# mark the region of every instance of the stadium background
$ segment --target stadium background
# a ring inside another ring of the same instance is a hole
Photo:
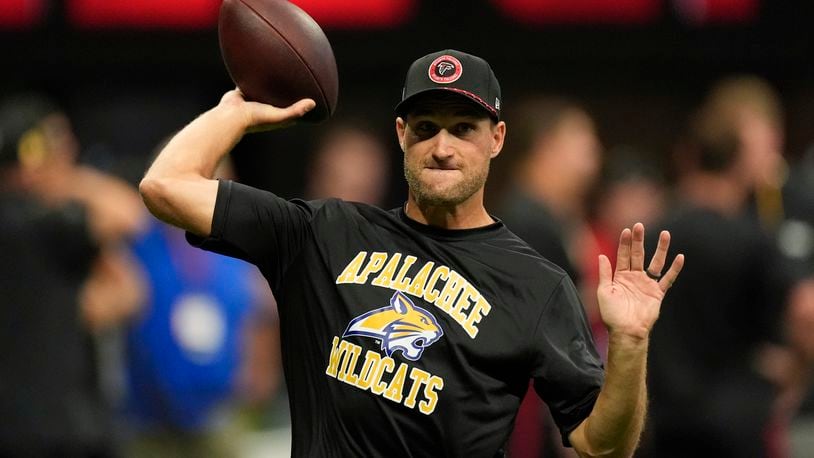
[[[411,0],[336,2],[329,0],[296,0],[322,24],[335,50],[340,76],[340,95],[337,117],[363,117],[388,140],[392,131],[392,106],[397,102],[406,68],[413,59],[431,50],[450,47],[481,55],[491,62],[503,85],[505,108],[533,92],[570,96],[584,103],[596,120],[604,146],[631,144],[664,158],[684,126],[688,112],[697,105],[708,86],[720,76],[749,72],[765,77],[779,90],[787,111],[787,155],[798,156],[813,138],[808,126],[814,125],[814,66],[810,57],[814,54],[808,2],[774,2],[755,0],[583,0],[567,2],[523,0],[428,1]],[[85,159],[135,180],[158,142],[212,104],[232,85],[220,58],[216,28],[218,0],[130,1],[70,0],[2,0],[0,10],[0,52],[5,57],[0,82],[3,93],[21,89],[44,89],[58,97],[75,123]],[[323,127],[308,126],[245,140],[237,150],[238,171],[245,181],[291,196],[302,190],[302,171],[314,133]],[[393,198],[404,190],[395,179]]]
[[[582,103],[595,120],[603,146],[630,145],[646,151],[664,163],[685,128],[687,118],[716,79],[745,72],[766,78],[780,93],[786,113],[786,154],[793,161],[814,143],[814,38],[810,22],[812,6],[803,1],[733,0],[452,0],[443,2],[428,0],[293,0],[318,19],[334,48],[340,76],[340,95],[336,118],[362,118],[388,142],[394,155],[400,152],[393,136],[393,107],[399,99],[404,73],[412,60],[430,51],[450,47],[486,57],[502,84],[506,109],[531,94],[565,95]],[[31,89],[54,95],[70,116],[82,146],[81,160],[137,183],[157,145],[233,87],[220,57],[216,27],[219,0],[0,0],[0,95]],[[303,193],[306,165],[315,140],[328,123],[247,137],[234,152],[240,180],[291,197]],[[398,205],[406,188],[403,180],[393,179],[389,193],[391,205]],[[400,154],[392,163],[393,177],[400,177]]]

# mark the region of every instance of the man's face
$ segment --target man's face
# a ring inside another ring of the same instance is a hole
[[[414,199],[420,204],[449,207],[461,204],[477,193],[481,193],[487,177],[491,159],[497,156],[502,148],[505,135],[505,122],[495,123],[479,108],[461,96],[441,94],[418,100],[404,119],[397,118],[396,125],[398,137],[404,153],[405,176]]]

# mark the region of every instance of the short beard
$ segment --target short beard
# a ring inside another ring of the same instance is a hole
[[[404,164],[404,174],[410,190],[418,205],[424,205],[436,207],[454,207],[464,202],[484,186],[488,176],[489,170],[489,162],[483,169],[472,175],[467,177],[450,188],[441,192],[437,192],[433,191],[424,185],[419,178],[419,174],[421,170],[415,171],[410,168],[405,155]]]

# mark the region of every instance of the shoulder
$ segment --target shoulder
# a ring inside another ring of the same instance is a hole
[[[315,200],[293,199],[291,202],[297,205],[305,206],[311,209],[315,220],[328,221],[362,222],[377,223],[395,220],[397,216],[390,212],[372,205],[356,202],[351,202],[336,198],[330,198],[326,199]]]
[[[506,253],[506,260],[510,262],[518,269],[531,269],[541,274],[552,277],[560,278],[567,275],[566,271],[560,266],[546,258],[533,248],[524,240],[506,226],[499,236],[488,243]]]

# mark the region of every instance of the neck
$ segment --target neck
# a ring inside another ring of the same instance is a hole
[[[701,172],[697,172],[690,175],[683,180],[680,188],[683,195],[691,202],[696,205],[714,210],[727,215],[733,215],[738,213],[742,210],[746,197],[746,188],[739,184],[736,179],[726,175],[720,175]]]
[[[483,206],[483,190],[481,190],[461,204],[449,206],[435,205],[419,202],[411,191],[408,195],[408,200],[405,208],[405,212],[409,218],[420,223],[446,229],[471,229],[486,226],[495,222]]]

